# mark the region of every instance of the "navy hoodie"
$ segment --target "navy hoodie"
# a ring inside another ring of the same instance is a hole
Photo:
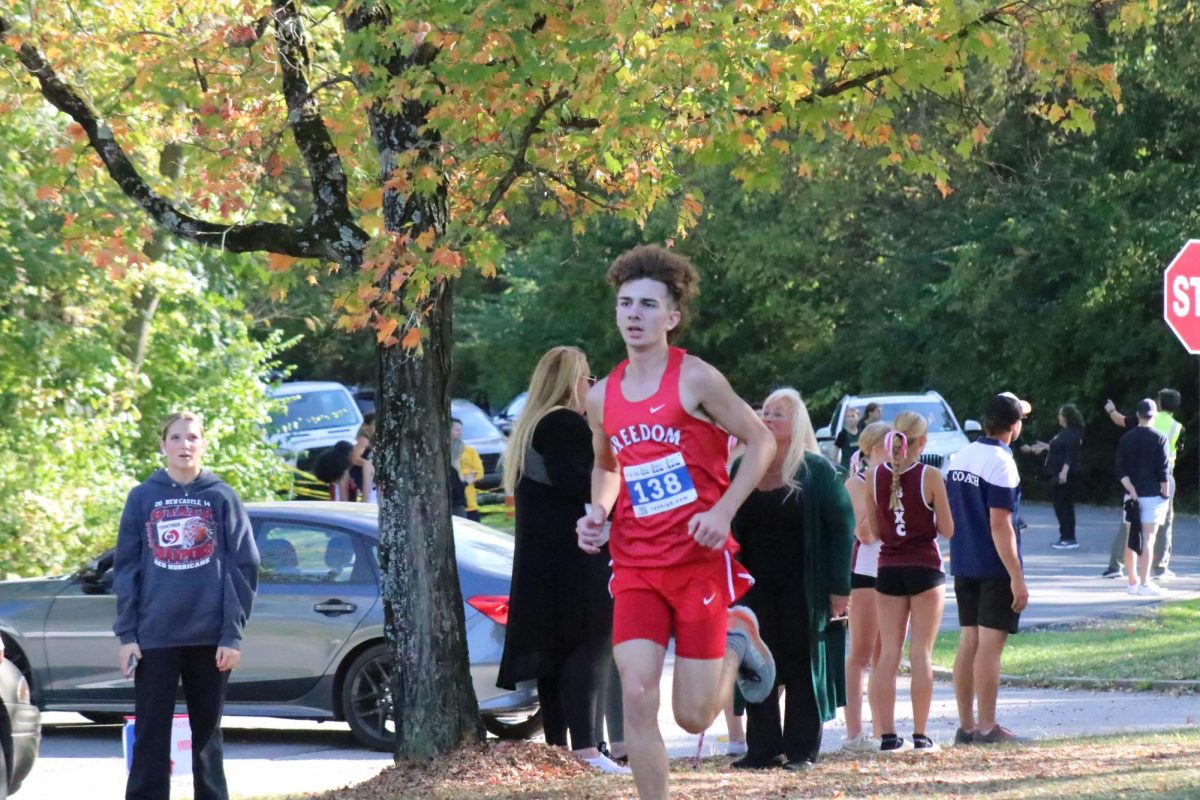
[[[234,490],[207,469],[187,485],[178,484],[161,468],[129,493],[120,522],[114,569],[114,582],[117,599],[117,619],[112,628],[122,644],[137,642],[142,650],[206,644],[240,649],[241,634],[249,616],[257,586],[259,558],[247,512]]]

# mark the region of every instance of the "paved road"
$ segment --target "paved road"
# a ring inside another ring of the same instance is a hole
[[[345,725],[227,717],[223,725],[227,742],[227,772],[232,792],[240,797],[319,791],[364,780],[391,763],[389,756],[356,748]],[[1079,507],[1079,551],[1057,551],[1048,547],[1058,533],[1050,507],[1035,505],[1027,509],[1024,547],[1032,594],[1031,606],[1023,618],[1023,625],[1046,624],[1114,613],[1159,601],[1126,596],[1121,581],[1100,579],[1119,514],[1115,509]],[[1196,725],[1200,720],[1200,697],[1170,697],[1148,694],[1004,689],[1001,693],[1000,719],[1022,733],[1041,737]],[[119,727],[90,725],[74,714],[47,714],[41,758],[18,798],[26,800],[117,800],[123,796],[124,768]],[[1193,517],[1177,520],[1175,570],[1180,576],[1171,586],[1179,597],[1200,596],[1200,521]],[[675,726],[669,711],[671,670],[664,675],[662,729],[673,756],[688,755],[696,751],[697,739]],[[950,740],[956,723],[951,686],[937,685],[929,732],[940,741]],[[722,752],[725,727],[720,717],[706,736],[706,753]],[[909,730],[907,685],[902,680],[896,715],[901,733]],[[838,748],[844,730],[840,720],[826,725],[825,750]],[[956,621],[951,591],[943,627],[955,627]],[[190,783],[180,780],[173,791],[176,798],[190,797]]]

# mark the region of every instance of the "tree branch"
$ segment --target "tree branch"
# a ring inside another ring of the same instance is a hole
[[[295,140],[308,169],[315,205],[314,217],[323,222],[350,220],[346,177],[340,158],[321,116],[318,104],[309,88],[306,72],[310,64],[302,20],[293,0],[272,0],[284,97],[289,112],[288,119]]]
[[[276,223],[254,223],[246,225],[225,225],[199,219],[181,211],[151,189],[115,138],[110,127],[100,119],[74,89],[61,80],[40,51],[27,42],[18,49],[18,57],[26,69],[38,82],[45,100],[68,115],[84,129],[91,145],[120,189],[167,231],[186,240],[235,252],[267,251],[300,257],[328,257],[315,237],[304,229]],[[0,35],[10,30],[7,21],[0,18]]]
[[[529,165],[526,159],[526,155],[533,136],[539,131],[541,124],[549,110],[569,97],[569,93],[563,88],[556,95],[550,96],[544,92],[542,102],[534,112],[518,137],[516,150],[508,170],[494,188],[488,199],[481,208],[480,222],[485,223],[495,208],[518,177],[528,171]]]

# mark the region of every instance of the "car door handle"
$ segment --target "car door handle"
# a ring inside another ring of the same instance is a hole
[[[313,611],[329,616],[336,616],[355,612],[357,608],[356,604],[344,602],[336,599],[331,599],[313,606]]]

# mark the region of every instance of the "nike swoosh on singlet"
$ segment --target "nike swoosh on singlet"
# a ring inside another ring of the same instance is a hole
[[[708,597],[703,599],[703,603],[706,607],[715,599],[716,595],[715,593]]]
[[[649,413],[653,414],[665,407],[665,404],[657,406],[653,406],[649,408]]]

